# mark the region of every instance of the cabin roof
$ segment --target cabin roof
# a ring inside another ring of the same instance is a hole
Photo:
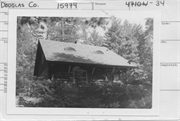
[[[136,67],[135,65],[131,64],[128,63],[128,60],[125,59],[112,51],[105,47],[94,46],[81,44],[69,43],[61,42],[57,41],[43,40],[39,40],[41,46],[44,54],[47,61],[53,61],[77,63],[90,64],[106,65],[113,66],[117,66],[132,67]]]

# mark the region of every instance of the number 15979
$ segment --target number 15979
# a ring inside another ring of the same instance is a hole
[[[76,9],[77,7],[77,3],[58,3],[57,9]]]

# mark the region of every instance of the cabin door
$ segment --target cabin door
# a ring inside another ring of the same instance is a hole
[[[72,71],[73,73],[73,83],[80,85],[84,83],[87,83],[88,82],[87,71],[82,69],[79,67],[74,67]]]

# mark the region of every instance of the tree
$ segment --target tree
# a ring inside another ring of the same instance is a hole
[[[102,36],[100,36],[98,32],[95,30],[93,30],[91,34],[90,32],[90,36],[86,38],[86,41],[85,39],[83,43],[85,44],[97,46],[102,46],[104,40]]]
[[[69,17],[65,18],[61,17],[18,17],[17,22],[17,49],[16,92],[17,96],[21,93],[27,96],[32,97],[39,97],[43,98],[43,101],[37,105],[33,105],[34,106],[41,106],[62,107],[66,106],[67,107],[107,107],[119,108],[134,107],[151,107],[152,87],[152,75],[153,39],[153,19],[150,18],[146,19],[146,28],[147,29],[143,30],[141,25],[133,24],[128,22],[127,20],[123,22],[119,19],[113,17],[109,19],[105,18],[99,18],[95,17],[89,18],[75,18]],[[81,39],[83,44],[88,44],[98,46],[105,46],[111,50],[130,61],[128,62],[138,64],[138,68],[129,70],[127,72],[118,70],[113,70],[110,75],[113,77],[114,73],[121,75],[121,79],[123,80],[123,84],[120,85],[113,82],[111,77],[109,81],[105,81],[98,85],[94,83],[83,85],[80,87],[76,87],[73,85],[63,84],[59,85],[59,86],[44,77],[45,78],[38,78],[33,76],[35,59],[36,52],[38,39],[47,39],[52,41],[75,42]],[[103,36],[97,31],[95,29],[99,27],[104,28],[105,35]],[[86,31],[89,29],[93,30],[92,32]],[[32,106],[29,102],[26,106]],[[112,26],[108,27],[107,23]]]
[[[142,66],[144,74],[146,77],[146,81],[150,82],[151,84],[152,82],[152,74],[153,58],[153,19],[151,18],[147,18],[146,21],[146,29],[142,35],[139,40],[139,45],[137,47],[139,52],[140,62],[139,62]]]
[[[37,17],[34,16],[30,17],[18,17],[17,20],[17,63],[16,67],[17,67],[16,73],[17,87],[16,85],[17,93],[17,94],[21,92],[26,92],[30,91],[31,87],[33,87],[33,83],[39,79],[33,77],[35,58],[37,47],[38,38],[39,39],[49,39],[53,41],[74,42],[80,39],[80,36],[78,32],[79,32],[82,26],[86,26],[87,28],[91,27],[94,28],[98,26],[103,26],[105,19],[106,18],[80,18],[66,17],[68,18],[60,17]]]
[[[138,67],[137,69],[130,70],[125,74],[126,78],[124,83],[132,85],[136,84],[137,86],[141,85],[143,87],[137,87],[138,90],[141,90],[142,93],[139,99],[141,99],[138,101],[143,101],[148,97],[152,100],[151,95],[152,97],[152,75],[153,49],[152,43],[153,35],[153,19],[150,18],[146,19],[146,30],[143,30],[141,25],[133,24],[132,24],[127,21],[122,22],[121,20],[114,17],[112,19],[111,25],[107,32],[105,34],[105,41],[104,46],[108,47],[111,50],[120,55],[130,61],[128,62],[130,63],[134,63],[139,66]],[[130,85],[129,89],[134,89],[133,85],[132,88]],[[129,103],[132,104],[132,102]]]
[[[123,23],[121,23],[121,20],[117,19],[114,16],[112,19],[112,24],[111,26],[105,34],[105,38],[106,38],[104,45],[105,46],[112,50],[116,53],[129,60],[130,61],[134,62],[138,62],[138,51],[136,47],[137,47],[138,43],[136,35],[137,36],[140,32],[141,34],[141,28],[143,28],[139,25],[133,25],[127,21],[126,21]]]

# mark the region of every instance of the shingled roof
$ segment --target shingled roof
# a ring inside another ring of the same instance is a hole
[[[47,61],[51,61],[68,62],[76,63],[89,64],[108,65],[112,66],[131,67],[135,67],[135,65],[131,64],[128,63],[128,60],[125,59],[112,51],[105,47],[94,46],[79,44],[72,43],[68,43],[56,41],[45,40],[41,40],[39,41],[45,56],[45,58]]]

